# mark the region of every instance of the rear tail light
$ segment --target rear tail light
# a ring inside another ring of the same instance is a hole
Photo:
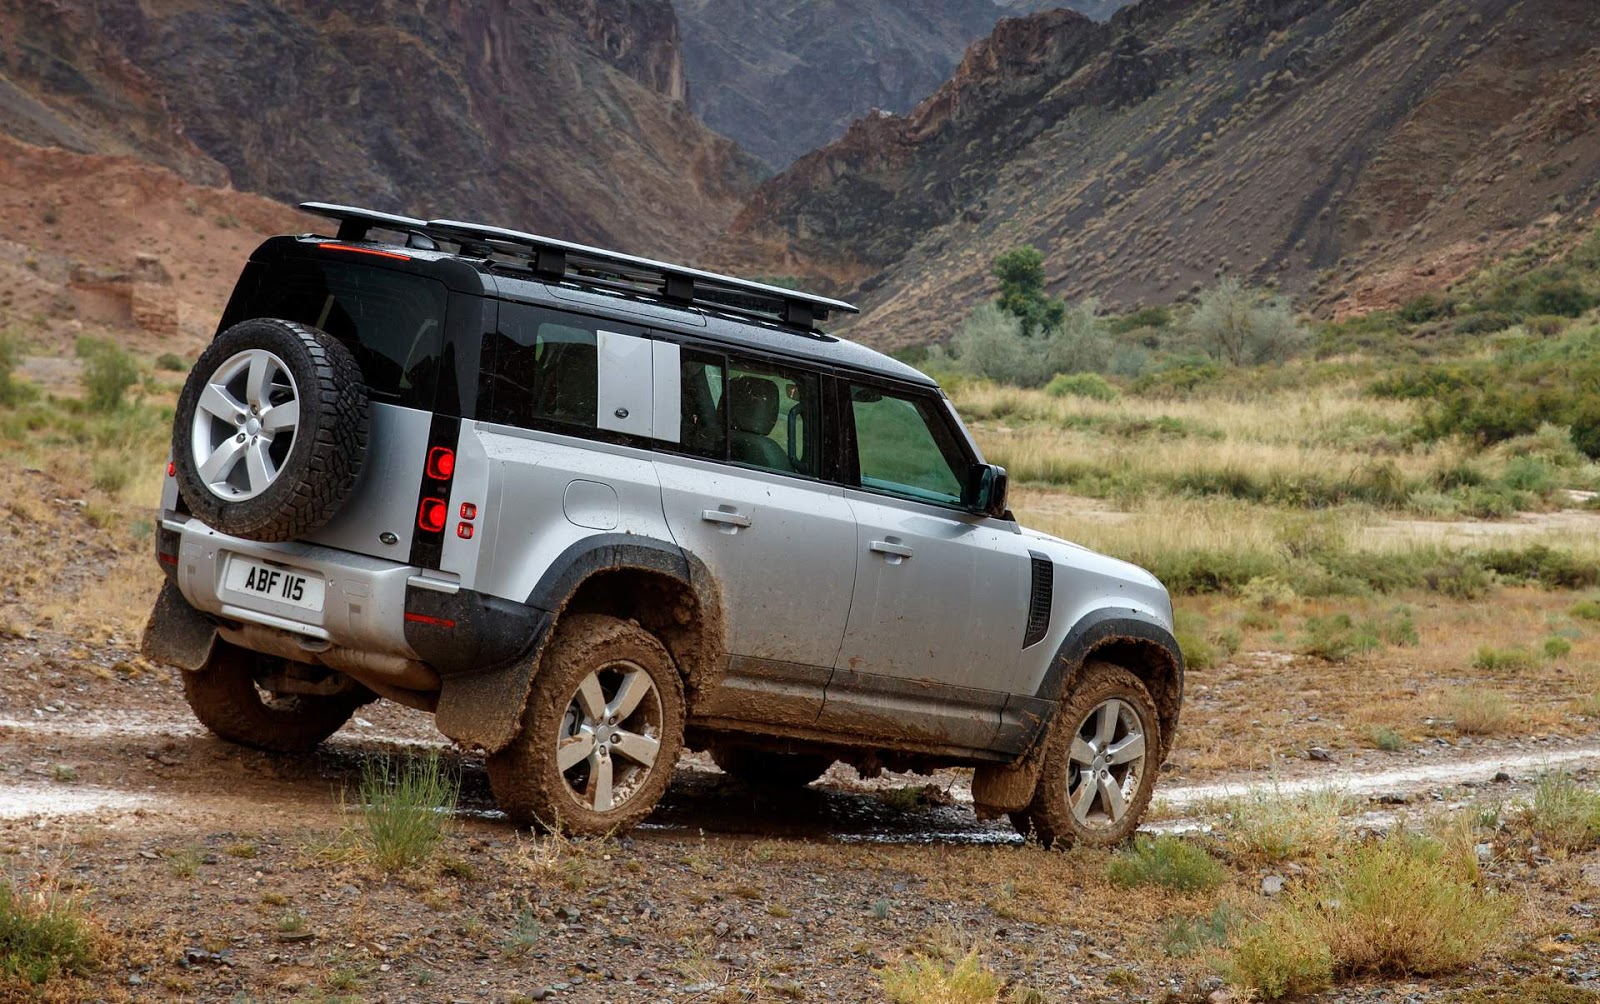
[[[174,477],[176,472],[176,466],[174,461],[169,460],[166,469],[166,473],[167,477]]]
[[[430,449],[425,468],[427,476],[435,480],[444,481],[450,480],[453,475],[455,462],[455,452],[449,448],[440,446]]]
[[[472,539],[474,532],[474,528],[470,523],[464,522],[459,522],[457,529],[457,536],[463,539]]]
[[[442,532],[448,519],[448,504],[442,499],[429,497],[422,500],[419,507],[417,522],[419,528],[427,532],[436,533]]]

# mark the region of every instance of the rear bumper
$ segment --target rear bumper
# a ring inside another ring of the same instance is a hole
[[[527,605],[459,588],[452,575],[328,547],[300,542],[266,543],[224,535],[192,517],[166,511],[158,535],[158,560],[190,607],[219,621],[256,624],[297,635],[309,651],[331,646],[422,661],[446,678],[495,668],[529,651],[549,624],[550,613]],[[229,568],[235,562],[258,562],[286,573],[317,577],[323,584],[321,604],[315,609],[242,590],[230,584]]]

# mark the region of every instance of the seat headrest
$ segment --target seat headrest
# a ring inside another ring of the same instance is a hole
[[[779,402],[777,385],[769,379],[757,376],[739,376],[729,381],[728,394],[730,422],[734,430],[764,436],[769,434],[777,423]]]

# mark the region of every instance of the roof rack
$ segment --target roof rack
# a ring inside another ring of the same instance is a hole
[[[846,302],[730,276],[502,228],[451,220],[423,220],[341,205],[310,202],[300,204],[301,210],[339,221],[338,240],[363,241],[373,227],[406,233],[409,246],[417,238],[458,244],[463,252],[486,257],[495,252],[525,260],[536,274],[548,279],[624,289],[680,305],[701,304],[748,314],[774,314],[783,324],[811,329],[833,311],[858,314],[858,308]]]

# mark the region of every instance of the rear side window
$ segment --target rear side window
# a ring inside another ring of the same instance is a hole
[[[436,280],[379,267],[346,262],[294,259],[268,264],[253,263],[244,276],[223,320],[223,327],[254,317],[280,318],[317,327],[339,340],[356,356],[372,399],[431,410],[439,374],[447,297],[446,287]]]
[[[483,387],[488,401],[479,410],[489,421],[522,427],[571,427],[572,432],[597,429],[598,389],[597,328],[586,318],[504,301],[499,305],[499,325],[486,347]],[[618,326],[607,321],[607,330]]]
[[[818,477],[821,436],[819,379],[815,374],[755,361],[684,349],[681,354],[681,450],[692,454],[775,472]]]

